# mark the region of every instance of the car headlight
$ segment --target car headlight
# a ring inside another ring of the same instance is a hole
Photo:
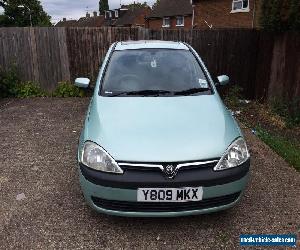
[[[248,151],[246,143],[244,139],[240,137],[241,138],[236,139],[227,149],[216,166],[214,167],[214,171],[219,171],[239,166],[249,159],[250,155]]]
[[[115,160],[101,147],[95,143],[90,141],[86,141],[84,144],[82,152],[81,162],[88,167],[93,169],[95,170],[112,173],[123,174],[123,170],[119,167]]]

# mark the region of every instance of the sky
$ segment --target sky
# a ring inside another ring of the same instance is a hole
[[[52,22],[56,23],[64,17],[68,19],[77,19],[84,16],[87,10],[91,13],[95,10],[98,10],[98,4],[99,0],[40,0],[44,9],[52,18]],[[118,8],[120,5],[120,0],[108,0],[110,9]],[[145,1],[151,6],[155,0],[136,0],[134,1],[143,3]],[[124,4],[133,3],[134,0],[121,0],[121,3]],[[3,12],[0,8],[0,13]]]

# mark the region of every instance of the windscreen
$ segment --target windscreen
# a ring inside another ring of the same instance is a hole
[[[203,71],[195,57],[190,51],[186,50],[158,49],[142,49],[138,50],[133,50],[115,51],[112,55],[106,70],[102,85],[101,95],[113,95],[125,93],[125,94],[136,93],[140,91],[155,91],[164,91],[169,94],[182,92],[191,89],[197,89],[210,90],[210,88],[206,77]]]

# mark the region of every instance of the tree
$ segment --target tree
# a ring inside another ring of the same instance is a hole
[[[152,9],[153,9],[159,4],[160,0],[156,0],[156,2],[152,5]]]
[[[300,31],[300,0],[263,0],[261,7],[261,14],[260,23],[262,27],[266,30],[271,31],[284,31],[289,30]]]
[[[260,18],[261,26],[265,29],[271,31],[280,31],[282,30],[282,26],[281,13],[282,0],[263,0],[261,8],[262,12],[261,19]]]
[[[134,3],[126,5],[126,6],[128,9],[139,8],[146,8],[150,6],[146,3],[148,2],[143,2],[145,3]]]
[[[104,15],[106,10],[107,12],[109,9],[109,7],[108,0],[100,0],[99,3],[99,9],[100,15]]]
[[[300,1],[298,0],[290,0],[290,5],[289,12],[288,21],[287,21],[289,29],[297,31],[300,31]]]
[[[0,27],[6,26],[7,25],[2,25],[7,22],[7,20],[6,16],[1,14],[0,17]]]
[[[40,1],[36,0],[0,0],[0,5],[4,10],[4,15],[0,19],[0,26],[16,26],[23,27],[32,25],[33,26],[52,26],[51,21],[51,17],[44,11]]]

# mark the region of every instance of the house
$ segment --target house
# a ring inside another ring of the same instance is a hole
[[[194,11],[194,28],[206,29],[221,28],[257,28],[259,25],[260,5],[262,1],[260,0],[192,0]]]
[[[145,27],[145,17],[150,13],[151,9],[150,7],[131,6],[131,7],[127,9],[128,10],[124,12],[124,14],[119,17],[114,24],[114,26],[119,27]]]
[[[151,10],[150,7],[142,7],[137,5],[135,6],[134,4],[130,6],[122,5],[122,7],[118,9],[116,9],[105,11],[105,17],[104,26],[125,27],[138,27],[136,26],[144,27],[145,25],[145,19],[146,15],[150,13]]]
[[[150,13],[146,18],[146,27],[152,29],[159,29],[163,28],[176,29],[191,29],[193,25],[193,8],[190,0],[160,0]]]
[[[122,6],[121,8],[117,9],[108,10],[104,12],[104,21],[103,26],[114,26],[114,24],[118,18],[120,18],[127,10],[127,8],[125,8]]]
[[[54,26],[59,27],[99,27],[103,26],[104,20],[104,16],[98,15],[97,14],[96,10],[94,13],[93,11],[93,16],[92,16],[88,13],[86,13],[86,16],[81,18],[77,21],[78,20],[66,20],[66,18],[63,18],[63,20],[59,22]]]
[[[84,17],[80,18],[77,22],[77,27],[99,27],[103,26],[104,20],[104,16],[99,15],[98,16],[96,11],[94,11],[93,14],[92,18],[88,12],[86,15],[86,17]]]
[[[76,27],[77,20],[68,20],[65,18],[63,18],[63,20],[58,22],[55,26],[58,27]]]

